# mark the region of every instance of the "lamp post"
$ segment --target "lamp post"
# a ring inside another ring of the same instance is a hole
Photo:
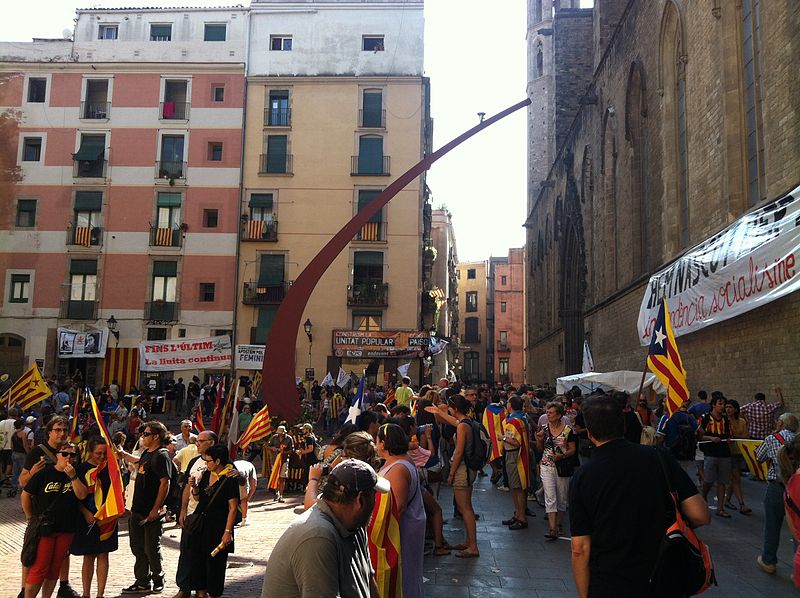
[[[310,369],[312,366],[312,346],[313,342],[312,329],[313,325],[308,317],[302,326],[308,338],[309,345],[308,348],[308,368]],[[307,397],[310,401],[311,389],[311,380],[307,380],[308,384],[308,393]]]
[[[118,346],[120,337],[120,333],[118,330],[118,322],[115,318],[113,313],[106,322],[109,330],[115,338],[117,348]]]

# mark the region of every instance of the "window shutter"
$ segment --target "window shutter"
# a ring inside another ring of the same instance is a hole
[[[177,193],[159,192],[157,198],[157,207],[181,207],[181,194]]]
[[[153,276],[173,277],[177,275],[177,262],[173,261],[156,261],[153,265]]]
[[[97,271],[97,260],[72,260],[70,264],[70,274],[77,274],[96,275]]]
[[[361,251],[354,254],[354,266],[358,267],[361,266],[383,266],[383,253],[381,252]]]
[[[267,208],[271,210],[273,206],[273,196],[274,195],[270,194],[255,193],[250,195],[249,206],[251,208]]]
[[[286,160],[287,154],[288,140],[287,136],[282,136],[268,135],[267,156],[267,172],[281,173],[286,172],[287,168]]]
[[[358,201],[358,212],[362,211],[380,192],[376,190],[359,190]],[[369,222],[381,223],[381,210],[378,210],[369,220]]]
[[[362,174],[378,174],[382,173],[383,167],[383,137],[378,137],[362,136],[359,140],[358,173]]]
[[[99,159],[103,156],[105,148],[105,142],[104,138],[88,137],[84,137],[81,142],[79,149],[73,156],[73,159],[79,161],[94,161]]]
[[[261,256],[259,270],[259,277],[258,282],[259,286],[278,286],[284,282],[284,255],[274,254],[266,254]]]
[[[77,191],[75,198],[75,211],[94,212],[102,210],[102,202],[103,196],[102,192]]]
[[[365,127],[380,127],[382,124],[382,92],[367,92],[365,91],[363,95],[363,118],[362,125]]]

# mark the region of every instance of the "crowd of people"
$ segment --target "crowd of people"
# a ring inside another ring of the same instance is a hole
[[[645,595],[663,534],[670,523],[669,487],[675,490],[684,519],[695,527],[709,522],[708,496],[716,485],[716,515],[728,519],[732,510],[749,515],[740,484],[746,469],[738,440],[761,439],[756,458],[768,464],[763,552],[756,561],[766,573],[775,573],[780,532],[785,516],[795,538],[800,530],[800,442],[797,417],[787,411],[779,389],[777,403],[768,403],[760,392],[744,406],[716,391],[709,397],[702,391],[670,416],[661,402],[652,407],[645,396],[598,390],[585,397],[577,386],[558,396],[551,387],[471,386],[446,381],[414,388],[406,377],[395,390],[367,385],[354,422],[351,409],[352,391],[316,384],[298,393],[306,422],[275,422],[275,432],[244,453],[233,451],[211,430],[196,431],[194,417],[213,385],[192,380],[184,398],[174,399],[176,416],[189,415],[173,433],[151,414],[147,393],[121,395],[116,383],[98,390],[99,409],[113,439],[110,453],[89,408],[81,407],[76,385],[62,381],[51,399],[25,414],[12,407],[0,420],[3,483],[9,496],[19,493],[28,523],[24,547],[21,597],[57,596],[88,596],[95,576],[98,598],[105,595],[111,553],[118,549],[117,521],[99,523],[97,512],[110,491],[108,454],[118,460],[126,486],[128,539],[134,559],[131,585],[121,591],[132,596],[162,592],[166,580],[160,546],[165,524],[174,519],[182,529],[175,581],[179,597],[223,595],[228,554],[233,553],[235,529],[247,525],[247,507],[257,488],[257,459],[277,503],[292,491],[303,492],[302,513],[279,540],[266,568],[262,597],[326,594],[320,589],[337,587],[340,596],[423,596],[423,555],[480,558],[472,490],[479,475],[510,496],[510,517],[501,522],[512,531],[527,529],[535,501],[546,513],[544,536],[550,540],[571,536],[575,579],[579,595],[618,596],[621,582],[633,596]],[[453,517],[463,520],[464,538],[452,543],[444,535],[444,510],[438,499],[437,483],[453,487]],[[246,388],[238,413],[233,413],[241,433],[261,406]],[[69,581],[69,556],[83,557],[80,594]]]

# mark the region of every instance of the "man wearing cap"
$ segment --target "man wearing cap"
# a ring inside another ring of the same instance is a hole
[[[367,463],[354,459],[343,461],[332,470],[322,489],[322,495],[317,504],[294,521],[279,539],[266,566],[262,597],[300,598],[307,596],[335,596],[343,598],[378,598],[379,594],[371,564],[365,527],[369,521],[375,502],[375,492],[388,493],[390,488],[388,480],[379,477]]]
[[[284,502],[283,496],[286,480],[288,477],[289,463],[290,455],[294,449],[294,445],[292,437],[288,435],[285,425],[279,425],[275,434],[270,439],[268,445],[274,459],[280,460],[279,476],[278,486],[276,490],[276,500],[279,502]]]

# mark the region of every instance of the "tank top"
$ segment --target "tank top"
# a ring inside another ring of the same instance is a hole
[[[19,453],[26,454],[26,452],[23,439],[19,437],[18,433],[16,431],[12,436],[12,451],[15,453]]]

